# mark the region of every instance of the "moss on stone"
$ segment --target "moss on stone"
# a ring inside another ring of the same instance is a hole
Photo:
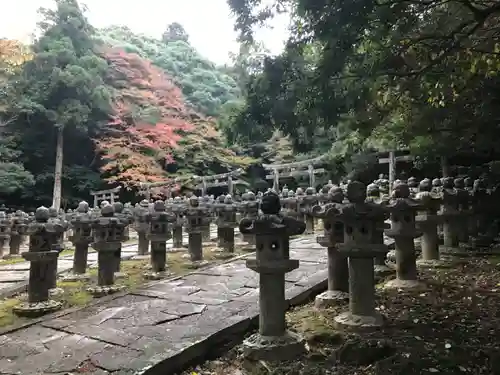
[[[25,319],[20,318],[13,314],[12,309],[22,301],[18,298],[8,298],[0,301],[0,327],[10,326],[23,321]]]

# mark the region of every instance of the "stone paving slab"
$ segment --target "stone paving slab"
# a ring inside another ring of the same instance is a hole
[[[3,264],[0,260],[0,298],[7,298],[20,292],[22,292],[26,289],[29,276],[30,262],[21,262],[13,264]],[[72,269],[73,261],[73,254],[69,254],[60,257],[58,261],[58,274],[68,273]],[[137,254],[137,243],[129,243],[122,246],[122,259],[125,260],[130,259]],[[88,267],[91,268],[96,267],[98,253],[89,248],[88,261]],[[216,227],[211,227],[211,237],[216,238],[217,234]],[[183,243],[187,246],[188,237],[187,233],[183,232]],[[172,239],[167,242],[167,249],[172,248]],[[236,229],[235,234],[239,233]],[[23,251],[27,251],[26,247]]]
[[[0,265],[0,298],[7,298],[20,292],[22,292],[26,289],[29,277],[29,262],[18,262],[20,263]],[[64,274],[71,270],[73,265],[73,255],[62,256],[58,261],[58,274]],[[122,259],[129,259],[137,253],[137,244],[130,244],[124,249],[131,250],[122,252]],[[97,263],[97,252],[90,252],[88,262],[90,268]]]
[[[251,254],[224,264],[214,265],[175,279],[160,281],[128,294],[54,318],[0,336],[0,375],[20,374],[24,375],[82,373],[98,375],[111,374],[129,375],[134,374],[160,375],[172,374],[194,359],[201,357],[211,348],[222,343],[232,336],[240,335],[254,325],[259,312],[258,301],[258,274],[245,267],[245,258],[255,256]],[[289,305],[304,303],[310,296],[326,289],[327,275],[326,250],[318,248],[313,236],[291,240],[290,250],[291,258],[300,260],[300,267],[286,275],[285,292]]]
[[[228,335],[239,334],[249,329],[258,316],[258,274],[245,267],[245,258],[254,256],[250,254],[233,261],[201,269],[180,278],[158,282],[120,297],[55,318],[0,336],[0,374],[37,374],[81,372],[82,367],[99,370],[89,374],[170,374],[191,360],[204,354],[208,348],[222,342]],[[301,303],[320,284],[323,289],[326,285],[326,250],[314,249],[315,238],[310,237],[305,240],[291,241],[291,251],[301,263],[299,268],[286,276],[286,295],[289,302]],[[307,255],[308,261],[301,258]]]

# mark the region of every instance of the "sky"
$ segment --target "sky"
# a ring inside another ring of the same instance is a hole
[[[229,52],[238,52],[237,33],[233,30],[234,22],[230,10],[225,0],[132,0],[128,1],[112,0],[78,0],[89,8],[87,16],[94,27],[103,27],[111,25],[125,25],[135,32],[146,34],[153,37],[160,37],[168,24],[175,22],[182,24],[189,35],[191,44],[204,56],[216,63],[221,64],[229,62]],[[2,9],[0,15],[0,38],[17,39],[28,42],[35,29],[38,18],[37,11],[38,7],[50,7],[54,5],[54,0],[21,0],[9,1],[3,0]],[[256,34],[257,39],[262,41],[267,49],[274,55],[282,51],[287,35],[288,18],[284,15],[278,17],[272,21],[271,28],[259,29]]]

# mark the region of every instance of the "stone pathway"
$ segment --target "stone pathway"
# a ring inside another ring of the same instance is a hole
[[[254,256],[250,254],[224,264],[212,266],[175,279],[157,282],[134,292],[54,318],[50,318],[28,327],[0,336],[0,374],[21,374],[25,375],[82,373],[95,375],[112,374],[116,375],[143,374],[171,374],[194,359],[202,357],[208,349],[220,344],[230,336],[247,331],[258,316],[258,274],[246,268],[244,258]],[[300,260],[300,268],[286,275],[286,296],[290,305],[303,303],[312,295],[326,289],[327,271],[327,259],[326,250],[318,245],[312,236],[292,240],[290,246],[290,258]]]
[[[29,274],[30,262],[20,262],[12,264],[3,264],[0,259],[0,298],[7,298],[26,290]],[[62,274],[71,270],[73,265],[73,254],[61,256],[58,260],[58,274]],[[123,260],[131,259],[137,252],[137,243],[129,243],[123,245],[121,255]],[[96,266],[97,262],[97,253],[93,250],[89,248],[88,261],[88,267]],[[211,238],[217,237],[216,227],[211,227]],[[172,247],[172,239],[167,242],[167,249]],[[184,233],[183,243],[187,244],[187,234]],[[27,251],[27,248],[22,248],[21,251]],[[135,232],[135,240],[138,238]],[[68,248],[72,247],[71,243]],[[133,240],[134,237],[131,233]],[[237,230],[235,233],[239,233]]]

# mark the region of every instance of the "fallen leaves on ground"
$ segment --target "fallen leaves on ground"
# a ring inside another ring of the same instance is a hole
[[[241,356],[241,346],[237,346],[215,360],[210,360],[182,374],[188,375],[194,372],[201,375],[262,375],[266,374],[281,375],[326,375],[330,374],[353,375],[383,375],[466,374],[483,375],[500,374],[500,270],[498,257],[484,258],[467,258],[460,264],[451,269],[427,270],[421,271],[420,278],[428,285],[428,290],[416,292],[408,291],[387,291],[377,287],[377,308],[386,318],[385,326],[374,332],[357,335],[338,332],[333,328],[333,317],[349,308],[347,304],[323,311],[317,311],[311,304],[295,308],[287,313],[287,319],[290,329],[301,333],[307,341],[308,353],[300,358],[287,362],[248,361]]]

